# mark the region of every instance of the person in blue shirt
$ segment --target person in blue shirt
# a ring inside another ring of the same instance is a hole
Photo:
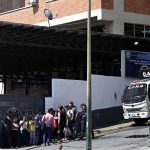
[[[41,133],[42,135],[41,126],[41,117],[40,112],[41,111],[37,112],[34,118],[35,122],[35,143],[36,145],[40,145],[41,143],[41,135],[42,137]]]

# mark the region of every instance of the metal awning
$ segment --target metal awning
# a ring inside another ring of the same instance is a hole
[[[34,70],[38,70],[48,72],[47,68],[49,68],[66,64],[71,66],[80,63],[86,64],[86,45],[87,47],[86,41],[87,37],[86,36],[86,31],[79,30],[59,29],[61,28],[38,26],[34,25],[6,22],[1,21],[0,24],[0,74],[7,76],[7,75],[20,74],[29,72]],[[96,60],[103,59],[104,62],[107,57],[108,60],[114,57],[120,58],[121,50],[135,50],[150,51],[150,38],[143,38],[127,36],[109,34],[97,32],[92,32],[92,56],[95,57],[92,61]],[[138,47],[135,47],[134,44],[135,41],[139,41]]]
[[[26,46],[31,47],[51,48],[58,49],[80,50],[86,50],[86,31],[76,30],[63,29],[52,27],[48,27],[32,25],[8,22],[4,22],[0,21],[0,44],[3,45],[8,45],[5,47],[9,47],[10,45],[14,45],[22,47]],[[115,42],[115,39],[118,43],[118,39],[121,41],[125,41],[129,42],[130,40],[132,41],[136,41],[149,42],[150,40],[149,38],[142,38],[138,37],[136,38],[129,36],[116,35],[97,32],[92,32],[92,43],[93,41],[92,47],[93,45],[92,50],[99,50],[95,47],[100,47],[97,45],[104,45],[99,43],[101,40],[104,44],[104,40],[108,41],[107,40]]]

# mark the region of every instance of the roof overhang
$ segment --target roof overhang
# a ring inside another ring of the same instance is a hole
[[[86,60],[87,35],[86,31],[76,30],[63,29],[52,27],[47,27],[34,25],[14,23],[10,22],[2,22],[1,20],[0,25],[0,74],[9,74],[9,73],[13,74],[14,71],[21,72],[22,70],[25,72],[35,69],[40,70],[46,70],[50,65],[52,61],[54,65],[63,65],[64,61],[68,64],[75,64],[84,60]],[[130,36],[126,36],[109,34],[104,33],[92,32],[92,53],[100,55],[103,60],[103,55],[108,55],[113,56],[118,55],[120,58],[121,50],[133,50],[150,51],[150,38],[138,38],[140,37],[135,38]],[[135,47],[134,42],[139,41],[139,45]]]

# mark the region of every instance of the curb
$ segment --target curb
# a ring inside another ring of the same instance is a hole
[[[102,135],[105,133],[109,133],[110,132],[115,131],[126,128],[131,127],[132,127],[132,126],[134,122],[127,122],[129,123],[124,123],[120,124],[107,127],[103,128],[97,129],[94,130],[95,137]]]

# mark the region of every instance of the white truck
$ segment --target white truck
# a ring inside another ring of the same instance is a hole
[[[126,87],[122,97],[122,99],[123,105],[122,103],[124,114],[123,112],[124,119],[133,119],[134,123],[138,125],[142,125],[146,123],[150,117],[150,79],[140,79],[142,80],[137,80],[133,81]]]

